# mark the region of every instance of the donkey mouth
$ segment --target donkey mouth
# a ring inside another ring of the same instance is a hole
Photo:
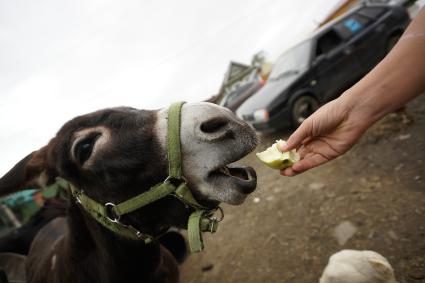
[[[233,165],[226,165],[219,168],[210,172],[209,177],[221,183],[223,182],[227,183],[233,187],[239,192],[246,195],[251,193],[255,190],[257,182],[257,178],[255,170],[251,167],[247,166],[240,166],[232,164]]]

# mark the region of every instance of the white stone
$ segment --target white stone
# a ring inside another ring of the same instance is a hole
[[[334,232],[334,236],[337,240],[339,244],[340,245],[344,245],[348,240],[354,236],[358,229],[349,221],[343,221],[335,228]]]
[[[325,186],[325,184],[321,183],[311,183],[310,185],[309,183],[309,188],[312,190],[320,190],[324,188]]]
[[[400,140],[406,140],[410,138],[412,136],[409,134],[404,134],[406,135],[401,135],[397,138]]]
[[[320,279],[320,283],[397,283],[395,279],[393,269],[387,259],[381,255],[373,251],[343,250],[331,256],[327,265]]]

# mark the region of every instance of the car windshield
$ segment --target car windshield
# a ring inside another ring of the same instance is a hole
[[[298,74],[299,70],[308,67],[310,59],[311,49],[311,40],[307,40],[295,46],[280,56],[276,62],[270,75],[270,80],[278,80],[282,78]]]

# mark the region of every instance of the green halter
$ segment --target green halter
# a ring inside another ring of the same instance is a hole
[[[202,232],[209,232],[214,233],[217,229],[219,219],[214,218],[213,215],[216,209],[209,209],[199,204],[193,196],[182,174],[181,163],[180,129],[181,119],[181,109],[184,102],[177,102],[170,106],[168,114],[168,133],[167,146],[169,165],[169,174],[165,181],[156,185],[147,191],[123,202],[118,204],[109,203],[101,204],[87,196],[84,192],[77,188],[72,184],[68,182],[71,193],[79,204],[95,219],[102,225],[115,233],[127,238],[138,240],[144,240],[145,243],[149,243],[155,240],[155,237],[138,230],[130,225],[123,224],[120,220],[121,216],[132,212],[171,194],[184,203],[186,207],[195,211],[190,215],[187,228],[188,230],[188,239],[191,252],[198,252],[203,250]]]

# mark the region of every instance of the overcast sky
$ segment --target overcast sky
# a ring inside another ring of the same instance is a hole
[[[63,123],[77,115],[103,108],[123,105],[149,109],[164,107],[174,100],[198,101],[206,99],[217,92],[230,60],[248,63],[253,54],[261,50],[266,51],[271,60],[308,34],[341,0],[225,0],[203,1],[196,0],[178,1],[117,1],[83,0],[61,1],[54,0],[24,1],[18,0],[12,1],[0,0],[0,177],[24,156],[47,143]]]

